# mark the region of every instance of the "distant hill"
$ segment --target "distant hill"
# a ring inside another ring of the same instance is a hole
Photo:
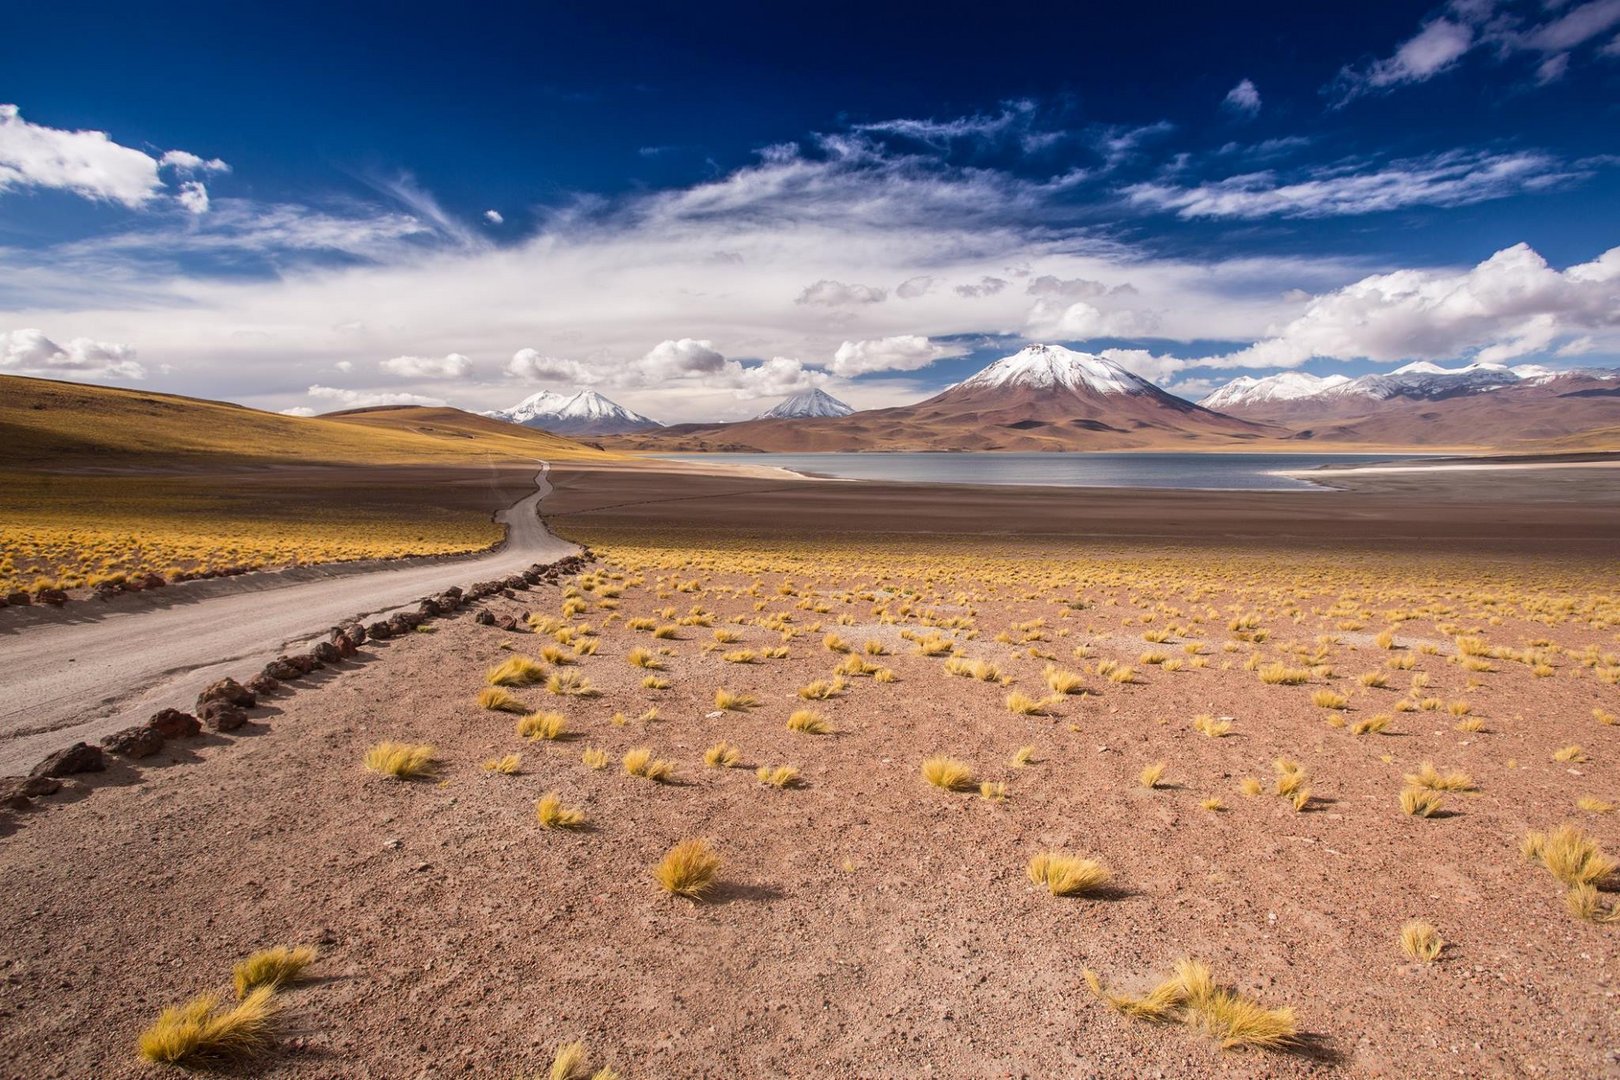
[[[632,411],[610,400],[593,390],[583,390],[571,396],[541,390],[508,410],[500,410],[484,414],[494,419],[559,434],[574,435],[604,435],[644,431],[661,427],[657,421]]]
[[[754,419],[803,419],[847,416],[856,411],[849,405],[818,388],[812,388],[792,395]]]

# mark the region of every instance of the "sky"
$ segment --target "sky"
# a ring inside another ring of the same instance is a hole
[[[1454,0],[1447,4],[1053,5],[1046,11],[975,4],[641,4],[169,4],[135,19],[124,4],[18,5],[0,39],[0,371],[183,393],[303,414],[392,402],[504,408],[537,391],[591,389],[664,422],[744,419],[811,385],[864,409],[920,400],[1029,342],[1059,343],[1106,356],[1190,399],[1240,375],[1385,371],[1408,361],[1620,366],[1620,0]]]

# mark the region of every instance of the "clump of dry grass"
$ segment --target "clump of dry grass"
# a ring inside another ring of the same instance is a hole
[[[649,675],[644,677],[641,684],[644,689],[659,690],[665,690],[670,688],[671,684],[669,680],[655,675]]]
[[[663,664],[657,654],[643,647],[635,647],[627,656],[627,662],[632,666],[652,670],[663,670]]]
[[[777,788],[789,788],[799,785],[800,773],[797,768],[789,765],[779,766],[760,766],[756,771],[756,778],[760,783]]]
[[[233,981],[237,998],[244,999],[253,991],[263,987],[274,991],[297,981],[306,967],[316,959],[317,953],[313,947],[306,946],[292,947],[280,946],[254,952],[233,967]]]
[[[1008,790],[1005,782],[982,781],[979,786],[979,793],[981,798],[987,801],[1004,801],[1008,795]]]
[[[961,657],[952,656],[946,660],[944,667],[948,674],[975,679],[987,682],[1000,682],[1003,676],[1000,668],[991,662],[980,660],[967,660]]]
[[[830,651],[842,654],[849,653],[852,645],[835,633],[827,633],[822,640],[823,647]]]
[[[566,718],[562,714],[554,712],[535,712],[524,716],[516,723],[516,731],[519,736],[535,740],[553,741],[561,739],[568,734]]]
[[[842,678],[836,678],[832,680],[816,680],[798,690],[799,698],[806,700],[827,700],[840,694],[848,687]]]
[[[574,829],[583,826],[586,821],[586,814],[581,810],[564,805],[559,794],[555,792],[547,792],[536,802],[536,818],[543,829]]]
[[[668,851],[653,871],[654,879],[667,894],[698,900],[711,890],[723,862],[709,842],[701,838],[689,838],[681,841]]]
[[[1578,798],[1576,806],[1580,809],[1595,813],[1610,813],[1615,811],[1617,805],[1591,796]]]
[[[1218,719],[1212,715],[1206,714],[1199,714],[1193,718],[1193,729],[1208,737],[1217,738],[1224,737],[1232,730],[1232,721],[1226,717]]]
[[[1255,797],[1262,793],[1264,786],[1260,780],[1252,777],[1248,777],[1243,779],[1240,783],[1240,789],[1246,797]]]
[[[1034,884],[1046,887],[1053,896],[1072,896],[1095,892],[1107,885],[1111,878],[1109,871],[1095,859],[1075,857],[1057,852],[1044,852],[1034,857],[1027,866],[1028,877]]]
[[[1064,696],[1077,694],[1084,691],[1084,679],[1080,674],[1048,665],[1044,672],[1044,678],[1048,687],[1053,694]]]
[[[1043,715],[1047,712],[1047,703],[1043,700],[1035,699],[1017,691],[1013,691],[1006,696],[1004,703],[1008,711],[1018,715],[1030,716]]]
[[[740,760],[741,752],[737,747],[723,740],[706,749],[703,758],[705,765],[714,768],[727,768],[736,766]]]
[[[1309,681],[1312,672],[1307,668],[1291,668],[1281,663],[1264,664],[1257,668],[1257,675],[1262,683],[1268,685],[1300,685]]]
[[[786,725],[789,730],[810,734],[825,734],[831,731],[830,725],[820,714],[812,710],[795,710],[790,716]]]
[[[1620,904],[1604,903],[1596,887],[1592,884],[1582,883],[1570,887],[1565,895],[1566,908],[1574,915],[1584,920],[1599,923],[1620,922]]]
[[[1602,849],[1595,840],[1577,826],[1566,821],[1550,833],[1534,832],[1527,834],[1520,847],[1527,858],[1542,865],[1562,883],[1572,888],[1578,885],[1597,885],[1616,871],[1616,863]]]
[[[672,762],[655,758],[652,749],[644,747],[637,747],[627,752],[622,759],[623,770],[628,775],[663,783],[673,778],[676,769]]]
[[[1016,768],[1022,768],[1036,762],[1035,755],[1036,751],[1034,746],[1023,746],[1016,751],[1009,762],[1010,766]]]
[[[599,695],[599,691],[592,686],[588,679],[576,671],[568,670],[554,673],[547,679],[546,688],[550,693],[560,696],[594,697]]]
[[[972,768],[964,762],[945,755],[936,755],[925,760],[922,765],[922,774],[927,781],[934,786],[950,791],[962,791],[971,789],[977,783]]]
[[[483,770],[502,775],[517,775],[521,770],[521,755],[513,753],[486,760],[482,765]]]
[[[1319,707],[1331,709],[1342,709],[1349,703],[1349,699],[1329,689],[1320,689],[1313,692],[1311,696],[1312,703]]]
[[[1585,754],[1583,748],[1576,743],[1556,750],[1552,755],[1552,761],[1563,763],[1576,763],[1585,761]]]
[[[213,1065],[249,1057],[267,1050],[271,1044],[270,1021],[274,1011],[273,986],[259,986],[230,1008],[221,1010],[218,996],[206,993],[180,1006],[165,1009],[156,1022],[138,1037],[138,1052],[144,1060],[162,1064]]]
[[[491,686],[527,686],[543,681],[548,674],[545,666],[527,657],[516,655],[487,670],[486,675],[486,683]]]
[[[526,706],[507,690],[497,687],[487,687],[479,692],[476,699],[479,707],[488,711],[522,712],[526,711]]]
[[[1441,808],[1444,796],[1441,791],[1420,787],[1407,787],[1402,790],[1399,797],[1400,806],[1407,815],[1429,818]]]
[[[1188,959],[1178,960],[1174,975],[1140,998],[1108,991],[1094,972],[1083,970],[1083,976],[1094,994],[1121,1013],[1140,1019],[1163,1021],[1178,1019],[1211,1035],[1222,1049],[1249,1047],[1265,1049],[1286,1049],[1294,1044],[1300,1031],[1292,1008],[1269,1009],[1240,993],[1217,986],[1207,965]]]
[[[386,741],[369,748],[365,756],[365,767],[369,770],[398,779],[411,779],[428,775],[435,769],[434,747],[424,744],[414,744]]]
[[[1351,728],[1352,733],[1357,736],[1386,731],[1392,719],[1388,714],[1378,714],[1358,721]]]
[[[1420,920],[1411,920],[1402,926],[1399,937],[1400,947],[1410,958],[1426,963],[1431,963],[1437,959],[1443,950],[1445,942],[1434,927],[1428,923]]]
[[[720,710],[741,712],[756,707],[759,703],[757,698],[747,693],[735,693],[722,688],[715,691],[714,701],[715,707]]]
[[[1469,774],[1458,770],[1442,773],[1430,761],[1424,761],[1416,772],[1405,775],[1404,780],[1408,787],[1438,791],[1471,791],[1475,789],[1475,783]]]
[[[1167,768],[1166,762],[1160,761],[1145,766],[1138,775],[1138,784],[1142,787],[1150,789],[1157,788]]]
[[[592,770],[599,770],[606,767],[609,760],[609,756],[606,751],[595,747],[587,747],[582,752],[581,757],[582,763]]]

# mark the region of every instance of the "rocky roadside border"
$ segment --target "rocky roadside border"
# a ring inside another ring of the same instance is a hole
[[[156,755],[169,740],[199,737],[205,730],[225,734],[243,728],[260,699],[313,672],[353,657],[366,641],[381,641],[411,633],[432,619],[452,614],[468,605],[498,594],[509,598],[540,585],[556,585],[563,576],[573,576],[596,558],[586,548],[580,553],[549,564],[534,564],[521,573],[498,580],[475,582],[464,590],[457,586],[420,600],[414,611],[401,611],[388,618],[365,623],[358,618],[331,628],[327,639],[316,643],[307,653],[279,656],[244,682],[228,677],[212,683],[199,694],[193,714],[165,708],[144,722],[103,737],[97,746],[81,741],[47,756],[25,776],[0,777],[0,812],[23,813],[35,808],[37,799],[59,793],[73,775],[103,772],[108,768],[108,754],[135,760]],[[511,615],[497,616],[481,607],[474,621],[510,632],[519,628]]]

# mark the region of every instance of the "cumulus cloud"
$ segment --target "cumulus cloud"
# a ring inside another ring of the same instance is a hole
[[[348,409],[401,405],[442,406],[446,404],[445,400],[411,393],[377,392],[331,387],[317,384],[309,386],[307,393],[309,397],[336,402],[339,408]]]
[[[571,359],[545,355],[532,348],[524,348],[517,351],[502,369],[506,376],[534,383],[558,383],[570,385],[581,385],[595,381],[595,374],[587,367]]]
[[[182,150],[171,150],[164,153],[158,161],[159,168],[171,168],[182,174],[187,175],[209,173],[230,173],[230,166],[220,158],[204,159],[198,155]]]
[[[312,417],[316,415],[316,410],[307,406],[295,406],[279,410],[280,414],[285,415],[299,417]]]
[[[643,378],[654,380],[699,376],[721,372],[725,369],[726,359],[713,345],[712,341],[683,338],[662,341],[642,357],[636,369]]]
[[[504,217],[498,210],[490,209],[484,212],[483,217],[487,222],[493,225],[500,225],[504,223]]]
[[[201,215],[208,212],[210,204],[209,192],[201,181],[184,181],[180,185],[176,198],[183,208],[193,215]]]
[[[135,358],[135,349],[127,345],[99,341],[84,337],[73,338],[63,347],[36,328],[23,328],[0,333],[0,369],[24,374],[47,375],[76,375],[93,378],[144,379],[147,370]]]
[[[849,284],[824,278],[805,288],[796,299],[794,303],[831,306],[880,303],[887,295],[886,289],[860,284]]]
[[[1262,105],[1261,95],[1252,80],[1244,78],[1230,90],[1223,100],[1223,107],[1231,112],[1248,117],[1253,117],[1260,112]]]
[[[451,353],[443,357],[424,357],[408,355],[399,356],[379,362],[379,368],[388,373],[407,378],[426,379],[440,379],[463,378],[472,373],[472,364],[468,357],[457,353]]]
[[[16,188],[39,188],[63,190],[90,199],[116,202],[133,209],[143,207],[161,192],[163,185],[158,174],[158,161],[143,152],[114,142],[105,132],[60,130],[24,121],[16,104],[0,104],[0,191]]]
[[[1383,362],[1417,359],[1447,360],[1470,355],[1482,361],[1500,362],[1543,351],[1561,340],[1620,329],[1620,246],[1591,261],[1558,272],[1526,244],[1503,249],[1472,268],[1463,271],[1405,270],[1372,275],[1313,300],[1302,314],[1271,335],[1236,353],[1205,358],[1190,366],[1295,368],[1314,358],[1365,359]]]
[[[829,369],[837,375],[849,377],[883,371],[913,371],[925,368],[941,358],[960,354],[961,350],[932,342],[925,335],[905,334],[871,340],[845,341],[837,348]]]
[[[1182,219],[1287,217],[1306,218],[1362,214],[1422,206],[1452,207],[1548,189],[1588,174],[1544,154],[1529,152],[1502,153],[1453,151],[1426,157],[1400,160],[1381,166],[1346,164],[1316,170],[1291,181],[1270,170],[1245,174],[1188,187],[1157,181],[1132,185],[1123,192],[1132,204],[1172,212]]]
[[[1107,348],[1101,351],[1099,355],[1150,381],[1163,385],[1192,365],[1187,360],[1165,355],[1156,354],[1144,349]]]

